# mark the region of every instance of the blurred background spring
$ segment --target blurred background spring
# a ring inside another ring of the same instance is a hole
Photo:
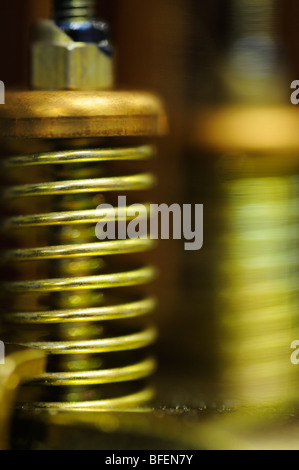
[[[189,174],[193,187],[205,204],[205,239],[209,240],[203,248],[201,254],[195,254],[195,258],[185,265],[188,280],[184,282],[184,289],[188,297],[194,322],[186,334],[194,340],[188,349],[194,360],[190,363],[191,373],[203,382],[197,385],[198,400],[205,398],[206,403],[218,402],[228,407],[242,405],[259,405],[268,406],[293,403],[296,398],[298,375],[296,368],[291,362],[291,344],[298,335],[298,242],[299,236],[298,203],[299,189],[297,157],[289,155],[283,159],[279,155],[239,153],[219,155],[206,152],[198,161],[198,150],[193,155],[193,167],[197,168],[195,181],[193,172]],[[189,191],[190,200],[194,197]]]
[[[173,343],[178,351],[176,357],[186,385],[166,399],[174,406],[227,408],[240,406],[287,406],[297,401],[298,371],[291,361],[291,344],[298,336],[298,182],[298,144],[296,111],[288,106],[289,90],[286,56],[278,30],[281,11],[288,12],[288,5],[272,0],[233,0],[226,2],[215,0],[208,5],[190,0],[187,17],[192,28],[185,35],[185,48],[189,53],[186,60],[187,68],[182,73],[187,105],[182,167],[182,192],[184,203],[202,203],[204,207],[204,246],[199,252],[185,253],[182,259],[179,299],[175,317],[176,334]],[[184,330],[182,335],[182,311]]]

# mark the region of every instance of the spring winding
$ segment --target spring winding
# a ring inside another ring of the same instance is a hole
[[[74,20],[78,19],[87,20],[95,18],[95,13],[94,0],[54,0],[53,15],[56,20]]]
[[[5,310],[3,314],[7,342],[42,350],[48,354],[48,368],[46,373],[33,379],[22,388],[21,397],[22,407],[28,409],[119,409],[143,405],[153,397],[153,391],[145,385],[145,379],[155,371],[155,361],[146,350],[156,339],[156,329],[147,323],[146,317],[155,307],[155,299],[132,289],[152,281],[156,275],[154,267],[134,264],[129,269],[127,256],[147,251],[154,246],[149,238],[101,241],[96,239],[95,228],[102,216],[96,207],[110,198],[115,203],[117,195],[150,189],[155,183],[154,177],[147,173],[110,177],[109,172],[116,162],[143,161],[152,157],[154,150],[150,145],[132,148],[84,149],[80,148],[7,158],[3,164],[5,172],[17,179],[18,184],[4,188],[3,199],[10,215],[5,218],[2,231],[10,241],[11,248],[3,253],[2,260],[8,281],[3,284]],[[127,207],[118,212],[118,218],[126,217]],[[118,261],[121,254],[124,259],[123,268]],[[24,173],[31,180],[24,185]],[[41,183],[42,174],[48,181]]]
[[[222,287],[219,291],[218,299],[222,315],[220,326],[224,338],[221,353],[225,359],[222,376],[228,393],[240,402],[263,404],[279,403],[288,404],[294,400],[297,381],[297,372],[290,360],[291,343],[297,335],[298,319],[298,220],[297,216],[298,192],[298,175],[287,174],[281,175],[249,174],[237,179],[232,179],[223,184],[227,197],[229,229],[221,241],[225,254],[219,266],[219,277],[222,281]],[[252,163],[248,157],[246,164]]]
[[[189,182],[190,186],[196,189],[196,197],[205,203],[205,229],[206,245],[189,266],[196,284],[190,295],[191,301],[197,307],[191,323],[188,338],[192,338],[198,349],[196,353],[210,385],[208,401],[211,397],[228,407],[251,406],[291,406],[297,399],[298,370],[291,362],[291,344],[298,336],[298,243],[299,235],[298,212],[298,160],[294,154],[256,153],[231,152],[222,155],[212,152],[200,159],[196,150]]]

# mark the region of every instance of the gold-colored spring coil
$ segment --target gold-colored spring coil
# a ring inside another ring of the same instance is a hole
[[[150,250],[154,244],[149,238],[101,241],[96,239],[95,228],[102,215],[96,208],[101,202],[109,202],[103,197],[109,193],[114,204],[117,195],[151,189],[156,179],[149,173],[110,177],[106,165],[123,161],[141,161],[151,158],[154,151],[150,145],[130,148],[87,149],[81,148],[7,158],[3,164],[3,171],[23,182],[25,174],[35,182],[5,187],[2,198],[5,208],[9,207],[10,213],[4,220],[3,233],[15,242],[2,256],[6,279],[13,279],[3,283],[5,312],[3,316],[8,343],[44,350],[48,356],[48,371],[23,387],[21,395],[22,408],[29,409],[75,410],[82,409],[124,409],[141,406],[153,398],[153,390],[145,385],[144,380],[155,371],[155,361],[146,350],[156,339],[156,329],[142,320],[156,307],[154,298],[131,292],[131,288],[148,283],[156,277],[156,270],[150,266],[113,268],[113,258]],[[50,182],[39,182],[44,170]],[[118,217],[125,217],[127,209],[123,208]]]
[[[280,169],[274,169],[276,157],[266,156],[246,156],[242,155],[237,157],[227,174],[227,180],[222,182],[222,188],[226,195],[227,212],[226,217],[227,231],[220,241],[223,253],[218,272],[220,289],[217,301],[219,306],[221,335],[223,339],[219,354],[224,358],[222,378],[226,389],[226,394],[238,403],[244,404],[265,405],[279,404],[284,405],[292,404],[296,398],[297,380],[298,373],[295,366],[291,363],[291,344],[297,336],[298,314],[298,256],[299,252],[298,188],[298,176],[287,169],[288,164],[282,163]],[[296,172],[296,160],[291,159],[291,165]]]
[[[209,396],[228,406],[291,406],[297,400],[298,370],[291,362],[291,344],[298,336],[298,316],[299,308],[298,285],[299,264],[298,171],[298,159],[296,154],[262,153],[247,153],[234,151],[221,155],[211,152],[206,156],[195,154],[197,162],[196,197],[204,202],[205,212],[205,245],[190,267],[198,285],[192,300],[196,308],[191,336],[200,361],[204,358],[203,369],[212,384]]]

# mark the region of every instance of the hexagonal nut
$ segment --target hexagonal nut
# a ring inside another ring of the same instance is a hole
[[[113,60],[98,48],[97,44],[78,42],[73,41],[51,21],[47,20],[38,23],[35,30],[35,39],[31,47],[31,85],[33,89],[40,90],[106,90],[113,87]]]

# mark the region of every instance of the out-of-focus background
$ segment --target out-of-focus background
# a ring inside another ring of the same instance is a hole
[[[191,138],[194,133],[194,113],[207,105],[224,102],[232,97],[226,94],[223,69],[227,66],[227,53],[242,28],[242,19],[238,17],[237,0],[152,0],[148,2],[137,0],[98,0],[98,14],[111,23],[112,35],[117,52],[117,87],[123,89],[150,90],[162,96],[169,117],[170,135],[161,141],[158,160],[153,164],[160,180],[155,200],[167,203],[210,203],[214,196],[212,178],[210,190],[204,193],[200,190],[204,183],[198,162],[201,153],[190,152]],[[171,364],[177,376],[189,375],[190,371],[198,370],[198,377],[216,374],[211,356],[217,342],[213,309],[213,268],[218,251],[211,248],[212,238],[211,234],[210,240],[205,239],[204,248],[198,253],[184,251],[183,242],[173,241],[162,241],[154,257],[160,269],[160,281],[156,286],[161,303],[156,317],[161,331],[159,346],[161,368],[167,370],[167,364]],[[30,24],[39,18],[48,18],[50,13],[50,0],[2,0],[0,22],[0,79],[4,81],[7,87],[28,87],[28,59]],[[273,18],[264,20],[264,33],[268,36],[269,23],[273,28],[274,36],[280,38],[276,45],[279,52],[279,66],[273,69],[273,74],[279,75],[284,68],[285,85],[281,89],[287,103],[289,96],[289,86],[291,81],[299,78],[299,35],[298,31],[299,3],[295,0],[280,0]],[[188,385],[184,385],[179,400],[188,400]],[[265,8],[274,2],[264,1]],[[208,164],[205,168],[205,175],[209,174]],[[202,200],[208,193],[209,201]],[[262,21],[260,27],[263,32]]]

